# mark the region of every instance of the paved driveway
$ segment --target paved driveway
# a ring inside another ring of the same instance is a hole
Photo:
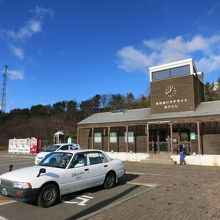
[[[126,165],[127,173],[136,174],[137,178],[133,179],[132,182],[146,184],[158,185],[157,187],[134,198],[123,203],[116,207],[107,210],[91,218],[91,220],[112,219],[135,219],[144,220],[148,219],[161,220],[188,220],[186,219],[192,220],[196,219],[201,220],[206,220],[210,219],[215,220],[220,219],[220,167],[212,167],[180,165],[170,165],[148,164],[127,162]]]

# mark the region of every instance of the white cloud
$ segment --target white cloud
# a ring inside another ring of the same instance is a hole
[[[220,5],[219,1],[218,3],[211,8],[205,13],[210,16],[214,14],[214,12],[215,14],[218,9]]]
[[[205,37],[201,35],[196,35],[190,38],[191,39],[186,39],[182,36],[178,36],[174,38],[166,39],[148,39],[143,41],[143,46],[141,51],[131,46],[124,47],[116,53],[119,58],[119,63],[118,67],[123,69],[129,72],[140,71],[147,72],[148,67],[156,65],[188,58],[192,57],[195,61],[199,71],[203,71],[207,73],[220,69],[220,34],[216,34],[209,37]]]
[[[23,49],[18,47],[12,46],[11,48],[14,55],[20,59],[21,61],[24,57],[24,54]]]
[[[212,57],[211,56],[206,58],[207,57],[204,57],[197,61],[197,66],[199,66],[200,70],[206,73],[210,73],[212,72],[220,69],[220,55],[216,55]]]
[[[32,15],[30,19],[26,21],[22,27],[15,29],[16,28],[6,29],[0,29],[0,36],[3,41],[6,41],[9,46],[10,49],[12,49],[14,55],[20,59],[24,59],[24,50],[15,46],[13,46],[17,44],[22,45],[35,35],[42,32],[43,30],[43,25],[46,17],[51,17],[51,19],[54,15],[54,11],[52,9],[48,9],[37,6],[35,9],[31,10]]]
[[[32,37],[33,35],[42,31],[42,26],[43,22],[40,20],[35,19],[31,19],[27,21],[24,26],[18,29],[18,31],[10,30],[3,30],[3,34],[4,32],[6,36],[7,36],[9,40],[19,41],[23,42]]]
[[[32,13],[36,16],[43,17],[41,16],[49,15],[51,17],[55,16],[54,15],[54,11],[53,10],[49,8],[45,8],[37,6],[36,5],[35,9],[31,10]]]
[[[119,67],[129,72],[132,72],[137,70],[142,71],[143,71],[143,68],[147,65],[148,61],[148,56],[143,54],[142,52],[137,50],[133,47],[132,46],[128,46],[123,48],[118,52],[118,56],[123,58],[121,64],[120,62]]]
[[[8,70],[8,75],[10,79],[15,80],[22,80],[23,79],[25,74],[24,75],[24,71],[20,70]]]
[[[36,20],[31,20],[30,23],[30,30],[34,33],[41,32],[42,28],[42,26],[40,22]]]

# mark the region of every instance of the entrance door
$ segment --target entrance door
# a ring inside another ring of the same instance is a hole
[[[168,152],[168,131],[169,133],[168,129],[160,129],[158,130],[159,146],[159,150],[164,152]]]
[[[166,124],[162,124],[160,125],[152,125],[152,128],[149,129],[149,148],[150,152],[156,154],[160,152],[168,152],[169,150],[169,143],[168,145],[169,137],[169,126]]]
[[[149,132],[149,151],[152,153],[157,153],[158,149],[157,142],[157,130],[155,128],[151,129],[150,127]]]

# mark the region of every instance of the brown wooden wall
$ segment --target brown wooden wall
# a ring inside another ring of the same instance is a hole
[[[132,127],[129,127],[129,131],[134,131],[135,138],[133,143],[128,143],[128,152],[132,151],[133,152],[137,152],[142,153],[142,152],[146,153],[147,151],[147,137],[145,133],[145,126],[137,126]],[[115,128],[111,128],[111,132],[116,131],[118,134],[117,141],[118,139],[117,143],[109,143],[109,151],[120,152],[126,152],[127,148],[124,135],[126,131],[126,127],[119,127]],[[91,129],[86,129],[82,128],[84,129],[80,129],[80,134],[79,143],[81,147],[81,148],[85,149],[89,148],[88,149],[92,148],[92,136]],[[102,134],[102,142],[100,143],[95,143],[94,141],[93,145],[94,149],[102,149],[100,150],[108,151],[108,135],[107,130],[105,131],[103,130],[108,128],[96,128],[95,127],[94,132],[101,132]]]
[[[110,151],[111,153],[112,151],[115,152],[119,152],[119,144],[117,143],[110,143],[110,149],[109,147]]]
[[[196,108],[202,101],[203,103],[205,99],[204,96],[204,84],[199,80],[195,77],[193,77],[194,92],[195,96],[195,104]]]
[[[90,130],[92,129],[87,128],[89,129],[80,129],[79,139],[79,143],[81,147],[81,148],[86,149],[91,148],[89,147],[90,145],[90,137],[89,139],[90,135]]]
[[[201,148],[203,154],[220,154],[220,122],[204,122],[200,124],[201,140]],[[173,139],[176,139],[176,142],[173,142],[173,146],[174,150],[178,152],[178,147],[180,143],[190,144],[190,152],[193,153],[194,152],[198,154],[198,139],[197,128],[196,123],[186,123],[182,124],[177,124],[173,125]],[[141,153],[147,153],[147,136],[146,129],[145,125],[138,125],[136,126],[129,126],[129,131],[134,131],[135,138],[133,143],[128,143],[128,152]],[[124,135],[126,131],[126,127],[111,127],[111,131],[117,132],[118,136],[118,143],[109,143],[109,151],[120,152],[127,152],[127,146]],[[79,143],[82,148],[92,148],[92,129],[86,128],[81,128],[80,131]],[[94,149],[101,149],[108,152],[108,132],[107,128],[94,128],[94,132],[102,132],[102,143],[94,143]],[[149,125],[149,144],[150,146],[154,140],[156,143],[158,140],[158,134],[156,128],[164,130],[166,127],[168,136],[169,134],[169,126],[165,125]],[[196,140],[190,140],[190,132],[194,132],[196,135]],[[150,150],[153,150],[149,145]],[[159,139],[159,141],[165,141],[160,139]]]
[[[139,153],[146,153],[147,151],[147,136],[141,135],[137,137],[136,140],[136,147],[137,145],[136,149],[136,152]]]
[[[199,103],[204,100],[204,91],[203,84],[193,75],[186,75],[188,76],[184,76],[173,78],[161,80],[151,82],[150,85],[150,89],[151,99],[150,98],[151,105],[151,109],[152,113],[178,112],[183,111],[194,111]],[[174,86],[176,90],[176,93],[171,97],[167,97],[165,94],[166,88],[169,86]]]
[[[220,134],[205,134],[202,136],[203,144],[203,154],[212,154],[217,155],[215,154],[220,154]]]

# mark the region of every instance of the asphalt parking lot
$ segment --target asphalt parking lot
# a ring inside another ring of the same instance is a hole
[[[138,175],[132,174],[126,174],[113,189],[105,190],[102,186],[93,188],[75,193],[66,195],[62,197],[61,201],[56,205],[50,208],[45,209],[38,207],[33,203],[29,204],[16,201],[0,195],[0,219],[68,219],[85,219],[90,217],[103,211],[118,205],[143,193],[154,188],[154,186],[149,185],[151,186],[129,183],[133,179]],[[30,166],[34,165],[34,161],[33,157],[25,156],[9,156],[5,155],[0,157],[0,174],[7,172],[10,164],[13,164],[14,168],[12,169],[18,169],[22,167]]]
[[[187,165],[183,166],[170,164],[171,165],[125,162],[127,173],[120,181],[115,188],[105,191],[102,187],[98,187],[72,194],[63,197],[61,202],[54,206],[46,209],[38,207],[34,204],[29,204],[13,201],[0,196],[0,219],[71,219],[90,219],[94,220],[109,219],[182,219],[220,219],[220,167],[191,166]],[[7,171],[9,164],[14,164],[14,169],[29,166],[34,164],[34,157],[13,157],[6,155],[0,155],[0,174]]]

